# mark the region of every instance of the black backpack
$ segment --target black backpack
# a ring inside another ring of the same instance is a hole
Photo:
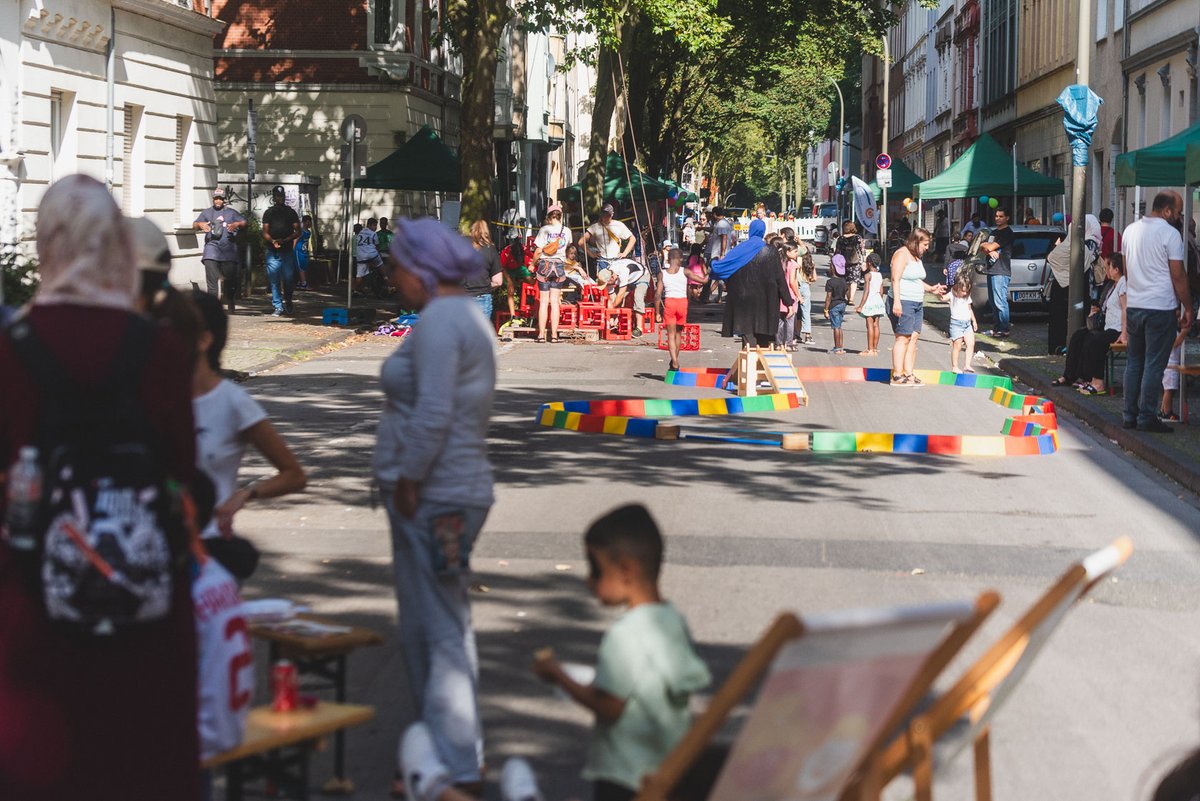
[[[42,392],[43,411],[36,441],[43,478],[35,550],[23,555],[50,620],[89,635],[109,635],[169,616],[175,585],[187,555],[185,526],[179,488],[168,478],[161,445],[150,429],[139,396],[142,371],[153,344],[156,328],[150,321],[132,315],[108,374],[96,385],[83,385],[71,378],[25,319],[17,323],[6,333],[14,350]]]
[[[838,253],[846,259],[847,266],[854,262],[859,261],[859,237],[856,235],[844,235],[838,238],[837,248]]]

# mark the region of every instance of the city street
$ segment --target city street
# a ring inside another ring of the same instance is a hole
[[[1136,549],[1126,566],[1069,615],[995,723],[991,740],[996,799],[1143,800],[1164,768],[1196,743],[1200,712],[1195,654],[1200,644],[1197,498],[1064,415],[1059,417],[1061,450],[1052,456],[1000,458],[794,453],[766,447],[642,440],[547,429],[533,423],[540,403],[565,399],[718,397],[720,391],[664,385],[666,354],[643,342],[582,345],[500,344],[491,444],[498,498],[474,556],[476,625],[480,644],[490,799],[504,758],[525,754],[540,774],[547,800],[589,795],[579,774],[590,726],[589,716],[539,683],[528,670],[533,651],[549,644],[566,660],[592,663],[600,635],[615,614],[601,608],[587,592],[581,535],[592,518],[622,502],[639,501],[650,507],[668,539],[664,592],[687,617],[702,656],[719,682],[777,613],[961,599],[995,587],[1004,602],[946,675],[956,678],[967,658],[981,653],[1071,563],[1127,533]],[[247,597],[289,597],[326,616],[375,628],[387,637],[384,646],[358,651],[351,660],[350,701],[375,705],[377,718],[350,733],[348,765],[360,799],[386,799],[399,733],[413,711],[405,708],[385,515],[371,503],[370,457],[380,402],[377,371],[397,340],[371,336],[247,382],[310,472],[305,494],[249,508],[238,517],[238,529],[264,549],[264,562],[245,588]],[[899,390],[881,384],[809,383],[810,406],[786,413],[736,418],[733,427],[995,434],[1008,414],[979,390],[932,386]],[[815,345],[794,355],[797,365],[887,366],[891,339],[885,321],[880,357],[858,357],[865,340],[861,318],[847,316],[847,356],[829,355],[830,333],[819,312],[822,282],[814,287]],[[718,336],[720,306],[693,307],[693,319],[703,323],[702,352],[684,354],[684,366],[731,365],[736,346]],[[939,798],[971,798],[970,752],[936,773]],[[917,366],[944,370],[948,342],[927,324]],[[313,768],[315,786],[329,775],[328,753]],[[904,798],[905,781],[898,781],[887,797]],[[257,655],[264,683],[265,650]]]

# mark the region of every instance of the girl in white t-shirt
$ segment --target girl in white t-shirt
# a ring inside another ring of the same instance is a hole
[[[952,340],[950,355],[951,370],[955,373],[974,373],[973,362],[977,322],[973,309],[971,294],[973,282],[972,270],[961,269],[956,275],[949,297],[949,303],[951,315],[949,330],[949,335]],[[958,354],[966,349],[962,368],[959,367]]]
[[[865,319],[867,335],[867,347],[862,354],[866,356],[877,355],[880,336],[879,320],[885,312],[882,275],[879,269],[880,259],[873,253],[863,259],[861,266],[863,272],[864,290],[862,298],[855,309]]]
[[[277,497],[302,490],[306,484],[306,472],[268,419],[264,410],[245,390],[220,376],[220,356],[227,338],[227,318],[217,298],[199,291],[192,294],[204,325],[197,344],[198,352],[193,379],[193,403],[197,442],[197,465],[213,482],[216,502],[212,521],[201,535],[207,540],[230,539],[233,535],[233,521],[236,514],[250,501]],[[277,471],[275,475],[237,488],[238,474],[247,446],[253,446]],[[211,542],[210,552],[220,560],[221,545]]]

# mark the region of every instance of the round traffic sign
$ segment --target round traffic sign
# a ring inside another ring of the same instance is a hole
[[[341,125],[340,130],[343,141],[349,144],[361,143],[365,137],[366,131],[366,123],[362,116],[355,114],[350,114],[345,117]]]
[[[890,156],[886,153],[881,153],[876,157],[875,163],[877,168],[883,170],[890,169],[892,162]]]

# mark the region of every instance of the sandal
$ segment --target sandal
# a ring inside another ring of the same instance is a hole
[[[906,375],[907,383],[912,385],[917,386],[923,385],[923,381],[912,374]]]
[[[1082,394],[1092,396],[1105,394],[1105,390],[1097,389],[1093,384],[1086,384],[1078,390]]]
[[[1063,377],[1060,377],[1051,382],[1051,386],[1059,387],[1066,386],[1074,382],[1072,382]]]
[[[548,340],[543,336],[539,336],[534,339],[535,343],[544,343]]]
[[[891,378],[890,384],[894,386],[901,386],[909,384],[907,376],[899,374],[893,374]]]

